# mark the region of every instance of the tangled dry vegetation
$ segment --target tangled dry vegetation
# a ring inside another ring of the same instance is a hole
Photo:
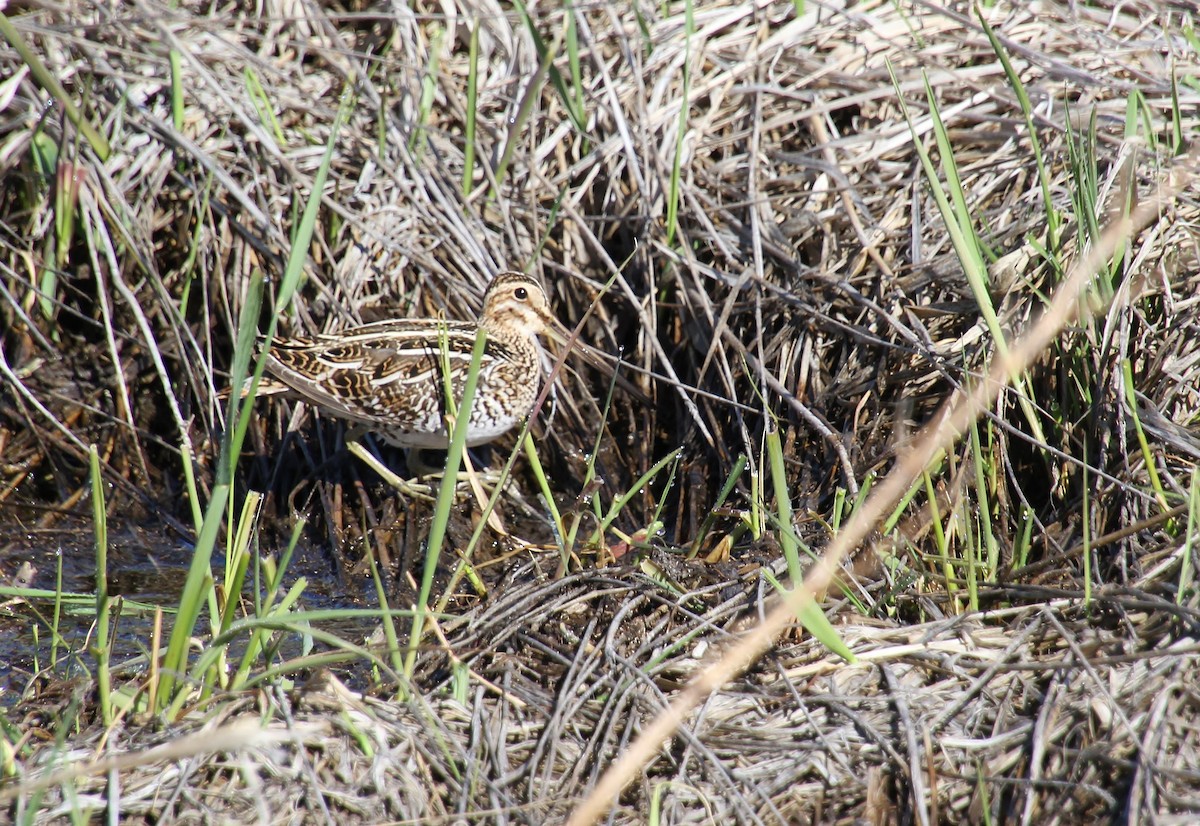
[[[37,681],[7,712],[4,804],[25,823],[116,805],[129,821],[559,822],[674,693],[758,616],[774,592],[762,572],[783,575],[762,440],[779,427],[796,529],[818,553],[868,485],[954,394],[969,390],[1000,344],[1020,337],[1077,256],[1122,209],[1163,197],[1161,209],[1079,300],[1088,310],[1021,379],[1026,402],[1008,392],[857,555],[825,609],[859,660],[850,666],[798,632],[709,699],[614,804],[614,822],[1090,822],[1128,818],[1185,823],[1200,813],[1198,618],[1192,554],[1200,345],[1194,157],[1186,155],[1200,125],[1200,47],[1186,3],[1000,4],[982,11],[1000,50],[968,3],[587,4],[523,11],[492,3],[264,3],[262,14],[195,3],[70,3],[10,3],[6,15],[107,145],[82,133],[11,44],[0,48],[0,315],[0,435],[5,569],[46,551],[24,539],[76,510],[89,492],[87,445],[99,446],[112,516],[189,532],[181,454],[193,457],[203,498],[213,483],[236,329],[256,270],[277,284],[327,145],[334,153],[300,294],[281,323],[287,331],[331,330],[386,313],[472,315],[489,276],[510,267],[540,274],[559,317],[595,349],[622,356],[633,392],[573,359],[539,448],[554,497],[567,514],[619,496],[668,451],[683,447],[679,464],[629,499],[600,544],[580,548],[568,572],[524,552],[487,567],[487,599],[462,592],[420,656],[413,691],[404,703],[353,694],[324,672],[292,694],[273,688],[195,706],[164,729],[127,722],[110,731],[88,716],[88,685]],[[395,494],[340,451],[340,428],[277,398],[259,400],[237,483],[270,492],[260,527],[264,549],[279,546],[299,513],[345,572],[368,553],[385,562],[400,594],[418,561],[428,507]],[[499,507],[531,540],[555,541],[523,462]],[[989,281],[975,290],[952,229],[973,226]],[[750,463],[711,519],[740,454]],[[651,529],[640,567],[625,539]],[[925,174],[916,144],[930,151],[939,182]],[[62,741],[64,708],[84,721]],[[642,572],[668,569],[677,591]],[[947,181],[948,146],[962,184]],[[673,551],[695,545],[704,565]]]

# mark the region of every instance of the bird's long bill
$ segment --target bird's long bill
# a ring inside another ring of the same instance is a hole
[[[546,320],[545,334],[564,347],[568,353],[577,353],[590,365],[596,368],[607,378],[615,377],[618,387],[643,402],[649,402],[650,398],[645,391],[634,384],[618,372],[618,366],[624,363],[621,358],[590,346],[578,338],[580,327],[573,331],[569,330],[555,318]]]

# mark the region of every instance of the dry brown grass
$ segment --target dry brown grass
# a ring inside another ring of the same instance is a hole
[[[1,500],[10,532],[54,523],[87,495],[86,445],[100,445],[114,516],[190,529],[180,498],[180,450],[193,452],[207,486],[219,445],[231,347],[253,270],[278,278],[345,87],[357,102],[337,149],[302,292],[284,327],[326,331],[385,312],[471,314],[490,275],[509,266],[539,272],[564,323],[593,312],[580,337],[645,372],[625,372],[652,400],[616,391],[596,468],[610,499],[673,447],[685,447],[676,482],[635,497],[615,524],[626,535],[663,520],[652,558],[685,589],[681,597],[592,547],[562,579],[541,555],[487,567],[488,600],[462,593],[419,660],[415,690],[404,704],[356,696],[325,679],[291,695],[274,689],[195,708],[164,732],[130,724],[108,733],[85,723],[60,750],[55,722],[87,694],[31,693],[9,715],[16,779],[0,789],[15,815],[39,822],[116,799],[128,819],[559,822],[701,666],[760,617],[772,592],[758,570],[784,571],[770,527],[754,540],[741,514],[762,503],[762,437],[773,418],[783,429],[798,532],[818,550],[829,543],[838,487],[856,494],[873,472],[886,471],[945,400],[972,387],[996,349],[920,166],[896,87],[937,159],[923,79],[929,78],[991,270],[990,298],[1011,341],[1032,325],[1089,235],[1067,144],[1094,132],[1098,224],[1153,196],[1200,125],[1200,66],[1189,8],[1168,3],[1006,6],[985,11],[1029,93],[1053,206],[1065,217],[1058,249],[1054,245],[1025,118],[996,54],[971,9],[926,3],[778,4],[696,7],[690,36],[686,6],[583,5],[575,12],[580,85],[575,87],[562,8],[520,14],[487,4],[391,6],[267,3],[262,15],[145,1],[134,4],[11,4],[6,13],[113,149],[103,162],[28,75],[0,111]],[[1199,321],[1195,185],[1175,194],[1088,297],[1098,315],[1066,331],[1026,375],[1041,439],[1010,391],[986,415],[976,445],[964,437],[895,524],[862,549],[826,609],[861,662],[849,667],[810,640],[791,635],[702,706],[615,805],[615,822],[640,823],[657,800],[663,822],[1090,822],[1128,817],[1184,822],[1197,815],[1197,607],[1186,507],[1197,457]],[[282,446],[293,406],[261,400],[241,483],[272,491],[262,541],[269,547],[301,511],[317,525],[310,537],[349,570],[366,551],[387,562],[401,598],[423,536],[426,506],[394,495],[339,452],[339,429],[322,420]],[[607,379],[574,361],[540,450],[561,508],[583,508],[585,466],[603,417]],[[269,716],[273,730],[315,720],[292,739],[163,756],[116,769],[100,760],[247,714]],[[682,564],[670,550],[694,542],[739,453],[752,464],[701,550],[729,537],[729,562]],[[521,471],[499,509],[527,538],[553,541],[529,475]],[[469,32],[480,22],[477,164],[463,193]],[[55,234],[56,196],[79,169],[78,225],[64,244]],[[172,122],[169,49],[177,50],[185,80],[181,122]],[[37,798],[26,782],[67,762],[84,767]],[[33,167],[38,144],[60,148],[57,178]],[[994,536],[989,570],[969,572],[962,558]],[[24,64],[2,47],[0,78]],[[12,542],[0,563],[39,552]],[[534,30],[563,84],[543,68]]]

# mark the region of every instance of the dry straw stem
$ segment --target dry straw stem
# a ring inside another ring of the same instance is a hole
[[[829,590],[848,552],[865,539],[869,531],[887,514],[940,452],[948,450],[968,427],[994,402],[1011,377],[1028,368],[1082,308],[1081,298],[1090,281],[1121,246],[1160,215],[1191,182],[1197,155],[1193,153],[1180,158],[1174,170],[1176,180],[1172,183],[1170,173],[1162,178],[1156,196],[1142,203],[1132,214],[1112,221],[1100,239],[1074,266],[1042,316],[1008,351],[1006,357],[996,354],[985,377],[968,395],[957,394],[947,401],[947,410],[924,428],[912,447],[858,509],[799,586],[778,602],[765,618],[702,673],[636,739],[602,777],[568,820],[568,826],[584,826],[597,822],[618,794],[643,770],[667,740],[702,701],[760,658],[806,602]]]
[[[263,748],[286,742],[314,742],[327,735],[329,727],[318,722],[306,722],[292,725],[286,728],[264,727],[257,715],[248,715],[226,724],[204,729],[149,749],[86,761],[75,762],[69,768],[32,777],[23,777],[19,783],[0,789],[0,802],[28,795],[38,790],[69,784],[82,778],[129,771],[140,767],[151,766],[198,756],[224,752],[233,753],[255,748]]]

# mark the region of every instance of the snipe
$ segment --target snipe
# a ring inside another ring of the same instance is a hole
[[[392,444],[407,448],[447,448],[450,439],[446,426],[446,369],[455,401],[461,399],[478,328],[487,330],[486,345],[468,424],[467,446],[485,444],[512,429],[528,415],[537,396],[542,374],[542,350],[537,335],[559,326],[550,311],[544,291],[534,279],[521,273],[505,272],[495,277],[486,290],[481,313],[476,323],[425,318],[389,320],[316,337],[274,341],[267,362],[267,370],[307,401],[323,411],[365,426]]]

